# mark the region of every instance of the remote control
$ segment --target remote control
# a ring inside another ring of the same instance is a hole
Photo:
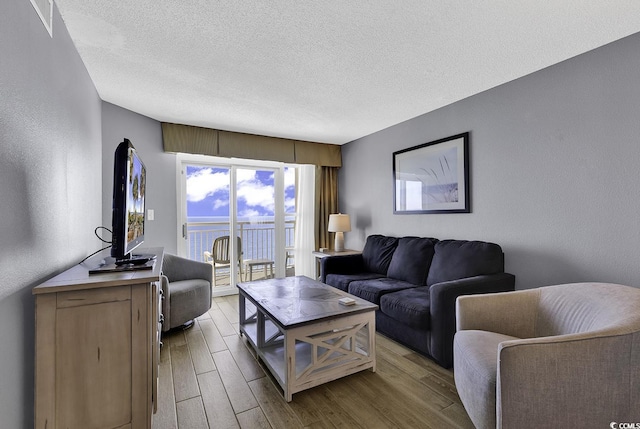
[[[344,297],[338,300],[340,304],[348,306],[351,305],[355,305],[356,301],[353,299],[348,297]]]

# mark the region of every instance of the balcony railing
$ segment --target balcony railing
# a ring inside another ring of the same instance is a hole
[[[275,222],[262,222],[238,221],[238,234],[241,238],[243,260],[252,259],[265,259],[274,260],[275,244]],[[230,235],[230,225],[228,221],[208,221],[204,222],[187,222],[187,253],[190,260],[205,261],[204,254],[205,250],[211,252],[214,240],[219,237]],[[295,220],[288,218],[285,222],[285,247],[293,250],[294,240]],[[287,258],[287,264],[292,262],[292,258]],[[228,273],[226,282],[228,286]]]

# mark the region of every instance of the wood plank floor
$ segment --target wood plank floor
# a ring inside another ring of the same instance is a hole
[[[428,359],[378,334],[377,339],[377,373],[368,370],[295,394],[292,402],[287,403],[244,339],[238,335],[238,295],[214,298],[211,310],[199,318],[190,330],[171,333],[163,337],[164,346],[161,353],[158,410],[153,419],[153,429],[260,428],[473,428],[456,392],[452,372],[441,368]]]

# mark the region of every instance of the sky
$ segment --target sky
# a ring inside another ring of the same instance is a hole
[[[199,166],[187,166],[186,190],[187,194],[187,217],[204,216],[229,216],[229,206],[230,172],[228,168],[205,167]],[[237,183],[238,217],[243,218],[274,216],[275,211],[274,202],[274,172],[266,170],[237,168],[236,172]],[[285,213],[295,213],[295,168],[285,168]]]

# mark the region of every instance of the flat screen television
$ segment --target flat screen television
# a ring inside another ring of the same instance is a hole
[[[152,256],[143,254],[138,255],[131,253],[144,242],[145,218],[146,169],[136,150],[130,141],[125,138],[116,149],[114,159],[114,171],[112,217],[112,243],[111,254],[117,265],[124,264],[143,264],[149,261]]]

